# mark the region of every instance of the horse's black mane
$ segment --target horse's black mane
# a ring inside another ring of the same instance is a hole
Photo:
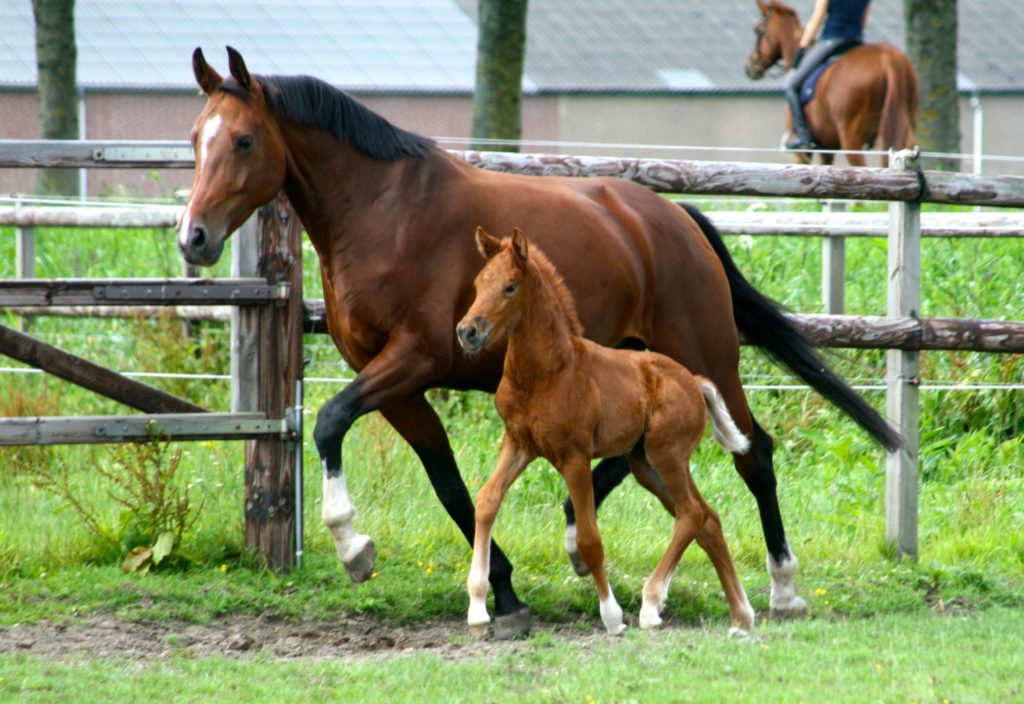
[[[346,141],[365,155],[384,160],[393,160],[409,157],[419,157],[434,145],[433,140],[397,127],[344,92],[319,79],[307,76],[253,76],[263,87],[268,106],[272,112],[293,123],[325,129],[339,139]],[[233,79],[226,79],[221,88],[226,91],[247,98],[247,94]]]

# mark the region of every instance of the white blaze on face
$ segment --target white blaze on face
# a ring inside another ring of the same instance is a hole
[[[208,118],[204,124],[200,133],[199,146],[199,151],[196,162],[196,178],[197,182],[208,153],[209,147],[219,131],[223,121],[218,113]],[[179,246],[184,247],[187,242],[188,234],[191,228],[191,199],[184,213],[178,233]]]

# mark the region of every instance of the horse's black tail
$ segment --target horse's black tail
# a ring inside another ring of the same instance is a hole
[[[848,415],[877,441],[890,451],[900,447],[902,440],[900,436],[873,407],[833,372],[813,350],[806,338],[786,315],[779,304],[756,290],[738,269],[717,230],[707,217],[696,208],[684,203],[679,204],[697,223],[722,263],[731,288],[734,317],[738,328],[748,342],[761,348],[780,364],[786,367]]]

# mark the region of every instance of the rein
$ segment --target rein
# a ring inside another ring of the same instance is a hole
[[[764,65],[764,57],[760,48],[761,43],[767,33],[768,23],[771,17],[776,11],[775,7],[770,7],[765,13],[762,18],[755,26],[755,45],[751,54],[752,64],[762,71],[761,76],[767,76],[773,79],[778,78],[785,74],[787,69],[784,65],[780,66],[778,71],[775,74],[768,71],[776,66],[782,57],[781,50],[778,58],[770,64]]]

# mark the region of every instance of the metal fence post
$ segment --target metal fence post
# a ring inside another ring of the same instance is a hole
[[[845,238],[840,235],[825,235],[822,240],[822,300],[824,312],[828,314],[843,314],[845,303]],[[846,212],[846,203],[842,201],[829,200],[824,203],[824,213],[831,213]]]
[[[898,556],[916,559],[918,551],[918,522],[919,402],[919,352],[891,349],[886,352],[887,417],[900,429],[905,445],[895,452],[886,453],[886,504],[885,537]],[[888,316],[918,318],[920,302],[920,204],[915,202],[890,202],[890,226],[888,240]],[[890,164],[892,169],[910,169],[917,154],[908,150],[891,154]]]
[[[17,226],[15,230],[16,240],[15,278],[20,279],[28,279],[35,278],[35,228],[31,226]],[[32,317],[24,314],[20,319],[20,327],[23,332],[27,332],[31,326]],[[23,204],[18,199],[15,203],[16,208]]]

